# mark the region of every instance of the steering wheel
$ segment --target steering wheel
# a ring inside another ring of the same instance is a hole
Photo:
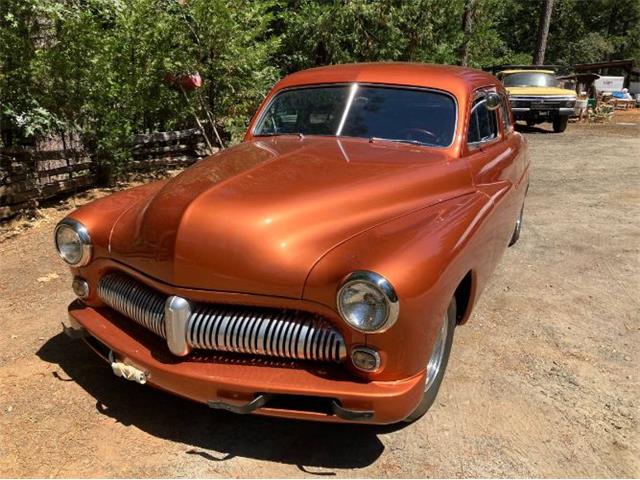
[[[410,128],[405,130],[405,137],[409,140],[423,141],[426,143],[437,143],[438,137],[434,132],[421,128]]]

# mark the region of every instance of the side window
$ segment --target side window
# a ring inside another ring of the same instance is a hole
[[[505,96],[502,96],[501,109],[501,114],[505,135],[509,132],[510,124],[511,126],[510,120],[510,116],[508,100]]]
[[[484,98],[480,98],[475,101],[474,102],[471,113],[469,126],[468,143],[476,143],[489,141],[497,137],[497,123],[496,112],[488,109]]]

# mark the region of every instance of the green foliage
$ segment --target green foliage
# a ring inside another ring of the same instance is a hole
[[[613,59],[640,58],[640,0],[555,0],[545,59],[545,63],[568,65]],[[493,10],[497,17],[494,28],[500,33],[506,51],[517,54],[523,52],[530,63],[536,41],[538,19],[543,2],[507,1],[495,0]]]
[[[438,0],[419,0],[411,2],[354,0],[347,2],[335,0],[331,2],[318,2],[314,1],[292,2],[282,11],[282,26],[283,38],[282,47],[278,60],[285,71],[293,71],[316,65],[383,60],[394,60],[445,63],[455,63],[457,47],[461,37],[460,27],[450,20],[461,18],[462,1],[443,2]]]
[[[16,132],[14,140],[23,141],[32,136],[68,129],[78,130],[99,159],[118,166],[128,159],[130,138],[136,133],[194,126],[194,113],[202,119],[208,118],[202,108],[207,108],[215,122],[231,138],[238,139],[245,128],[247,119],[270,85],[277,79],[278,70],[268,62],[270,53],[277,48],[278,38],[269,34],[273,1],[241,2],[229,0],[194,0],[181,4],[173,0],[85,0],[81,1],[31,0],[2,0],[0,14],[0,89],[2,127]],[[165,75],[199,72],[204,80],[202,88],[195,92],[186,92],[167,86]]]
[[[469,6],[473,27],[468,37],[468,65],[478,67],[501,63],[529,63],[532,58],[542,2],[514,0],[170,0],[0,0],[0,127],[5,143],[18,143],[55,132],[77,131],[99,160],[120,167],[128,161],[130,137],[137,133],[195,126],[194,113],[204,121],[210,116],[226,140],[239,141],[250,116],[271,85],[283,74],[318,65],[350,62],[395,61],[458,63],[463,40],[462,21],[465,5]],[[614,58],[640,58],[640,2],[636,0],[556,0],[546,56],[548,63],[568,64]],[[165,75],[199,72],[204,81],[201,89],[186,94],[166,84]]]

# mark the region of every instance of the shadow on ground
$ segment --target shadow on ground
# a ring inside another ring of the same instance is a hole
[[[546,128],[543,128],[539,126],[529,126],[525,124],[517,123],[513,126],[515,126],[515,130],[521,133],[532,134],[554,134],[553,128],[552,128],[551,124],[544,124]]]
[[[44,361],[59,365],[63,373],[53,374],[56,379],[62,381],[74,381],[95,398],[97,412],[108,416],[127,426],[132,425],[154,436],[190,445],[187,454],[200,456],[211,461],[224,461],[237,456],[296,465],[302,471],[319,475],[334,475],[333,472],[313,471],[314,468],[363,468],[375,462],[385,449],[377,434],[391,431],[399,427],[379,427],[360,425],[343,425],[268,418],[252,415],[244,416],[215,411],[206,407],[155,389],[135,384],[113,376],[108,366],[81,341],[73,341],[61,333],[48,340],[36,353]],[[224,452],[218,456],[204,450]]]

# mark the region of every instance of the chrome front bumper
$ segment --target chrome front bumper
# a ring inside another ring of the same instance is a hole
[[[238,413],[245,413],[331,422],[361,422],[379,424],[395,423],[404,419],[414,410],[422,398],[426,379],[424,370],[413,376],[389,381],[364,381],[351,375],[340,365],[309,363],[303,366],[294,362],[255,356],[241,358],[234,356],[195,352],[179,361],[165,349],[161,338],[110,308],[101,307],[93,308],[76,301],[68,307],[73,329],[81,331],[84,341],[113,368],[115,363],[120,373],[139,383],[142,372],[146,384],[207,405],[215,409],[223,409]]]
[[[561,108],[556,107],[540,108],[533,109],[529,107],[512,107],[511,110],[515,113],[538,112],[549,112],[556,113],[560,115],[569,115],[573,114],[575,109],[572,107],[559,107]]]

